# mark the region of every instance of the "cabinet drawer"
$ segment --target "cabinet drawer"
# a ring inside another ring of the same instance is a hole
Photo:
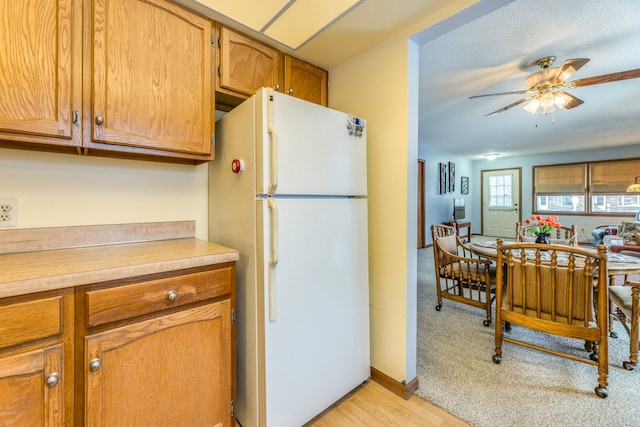
[[[0,348],[3,348],[57,335],[62,333],[62,295],[53,297],[40,299],[33,301],[21,302],[0,306]]]
[[[110,322],[130,318],[192,303],[227,294],[231,292],[232,267],[224,267],[218,269],[186,274],[177,276],[112,287],[104,289],[90,290],[86,292],[87,327],[95,326]]]

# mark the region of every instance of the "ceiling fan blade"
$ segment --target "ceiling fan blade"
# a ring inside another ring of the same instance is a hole
[[[640,68],[631,70],[619,72],[596,76],[575,80],[571,82],[566,86],[570,87],[580,87],[599,84],[629,79],[640,78]]]
[[[586,64],[590,60],[587,58],[578,58],[574,59],[570,59],[565,61],[558,67],[556,72],[554,76],[549,79],[551,83],[563,83],[567,81],[572,75]]]
[[[533,98],[538,95],[531,95],[533,96],[526,97],[519,100],[515,102],[500,109],[485,115],[485,117],[489,117],[495,115],[496,115],[507,110],[523,103]]]
[[[584,101],[564,91],[559,91],[557,92],[556,93],[556,97],[560,97],[564,101],[564,105],[561,107],[565,109],[569,109],[574,108],[582,104],[583,104]]]
[[[527,90],[520,90],[522,91],[517,91],[498,93],[487,94],[479,95],[475,95],[468,98],[470,99],[484,97],[499,95],[521,94],[526,94],[531,92]]]

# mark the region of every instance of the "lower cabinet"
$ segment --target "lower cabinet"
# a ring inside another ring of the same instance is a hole
[[[195,426],[235,426],[234,402],[235,396],[235,326],[232,320],[235,306],[235,262],[101,283],[76,288],[76,305],[75,352],[76,364],[75,383],[76,425],[89,427],[152,426],[190,427]]]
[[[85,410],[87,426],[219,426],[231,426],[232,384],[231,343],[231,312],[230,301],[226,300],[131,324],[85,337]]]
[[[31,351],[0,359],[0,426],[23,426],[28,427],[47,426],[64,426],[64,412],[65,394],[63,384],[64,375],[63,362],[63,346],[61,344]]]
[[[60,290],[0,299],[0,427],[74,426],[157,426],[186,427],[198,426],[235,427],[235,326],[234,322],[236,262],[227,262],[194,268],[98,283]]]
[[[73,324],[73,289],[68,289],[0,299],[0,426],[36,427],[41,426],[64,426],[73,421],[73,356],[71,343]]]

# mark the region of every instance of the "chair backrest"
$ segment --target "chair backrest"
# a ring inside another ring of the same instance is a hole
[[[606,255],[606,248],[601,246],[598,253],[576,248],[556,245],[521,243],[503,245],[499,239],[497,265],[497,277],[498,291],[503,291],[499,297],[501,309],[534,319],[587,327],[596,320],[593,301],[594,286],[607,290]],[[598,305],[604,304],[603,313],[606,322],[606,292],[601,292],[605,298],[599,298]]]
[[[434,260],[436,263],[436,272],[438,267],[446,263],[446,251],[450,254],[457,255],[457,235],[455,226],[448,226],[440,224],[434,224],[432,227],[432,233],[434,253]]]
[[[550,233],[550,243],[578,247],[578,242],[577,225],[574,224],[569,227],[562,226],[562,227],[556,229]],[[537,238],[528,231],[534,226],[529,226],[516,222],[516,242],[534,243]]]

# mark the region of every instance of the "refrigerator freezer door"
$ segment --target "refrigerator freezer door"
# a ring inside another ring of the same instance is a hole
[[[266,427],[298,427],[317,415],[368,378],[370,370],[369,335],[369,302],[367,223],[367,201],[363,199],[333,198],[281,198],[268,202],[261,198],[257,202],[258,216],[263,222],[262,251],[264,255],[259,286],[264,286],[264,357],[266,393]],[[276,262],[271,272],[269,266]]]
[[[256,115],[257,147],[258,167],[263,166],[258,173],[257,194],[303,195],[346,195],[365,196],[367,187],[366,176],[366,125],[361,118],[362,135],[351,135],[348,127],[352,126],[353,116],[267,89],[263,89],[256,94],[256,106],[259,110]]]

